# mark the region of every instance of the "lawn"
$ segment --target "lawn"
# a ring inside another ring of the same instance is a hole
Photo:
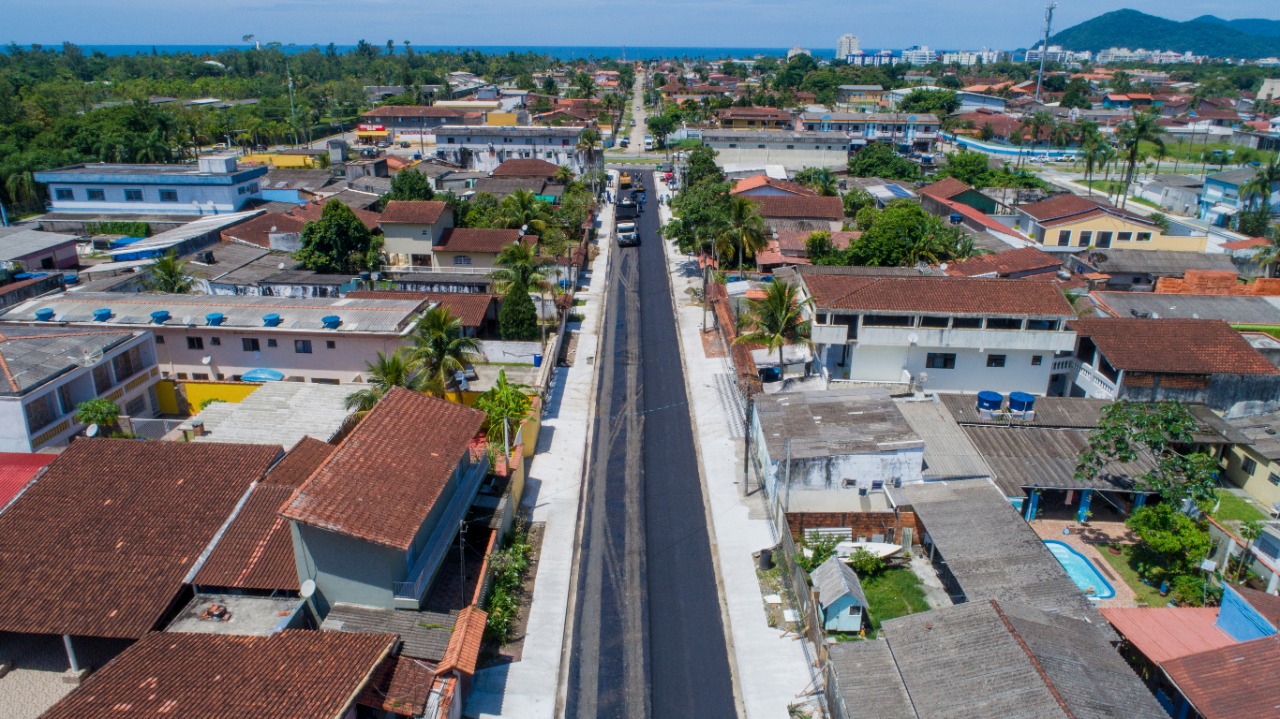
[[[1160,596],[1158,589],[1147,585],[1143,582],[1133,565],[1135,545],[1120,545],[1121,554],[1117,555],[1111,553],[1106,546],[1098,545],[1099,553],[1115,571],[1135,593],[1137,601],[1155,607],[1165,606],[1172,598]]]
[[[928,610],[929,606],[919,579],[911,569],[906,567],[888,569],[875,576],[864,579],[861,583],[866,597],[873,630],[878,632],[881,622],[894,618]]]
[[[1242,522],[1251,520],[1266,521],[1270,518],[1261,510],[1247,500],[1225,489],[1218,489],[1217,493],[1219,504],[1218,509],[1211,513],[1212,517],[1220,522],[1238,521]]]

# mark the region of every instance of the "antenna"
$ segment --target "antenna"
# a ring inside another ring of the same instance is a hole
[[[103,350],[99,348],[84,349],[79,356],[73,355],[69,358],[72,362],[81,367],[91,367],[99,363],[103,358]]]
[[[1053,13],[1057,6],[1056,0],[1052,0],[1046,7],[1045,14],[1045,30],[1044,39],[1041,50],[1040,61],[1040,68],[1038,73],[1035,99],[1038,103],[1041,98],[1041,92],[1046,59],[1048,50],[1048,45],[1051,32]]]

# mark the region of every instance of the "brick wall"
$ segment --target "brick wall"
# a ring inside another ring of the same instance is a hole
[[[798,541],[807,529],[823,529],[850,528],[855,539],[859,536],[869,537],[875,534],[892,534],[896,539],[900,534],[900,528],[904,526],[913,528],[916,542],[922,536],[923,527],[912,511],[901,511],[899,512],[820,512],[788,513],[786,517],[792,537]]]

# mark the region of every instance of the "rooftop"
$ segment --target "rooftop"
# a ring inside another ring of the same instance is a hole
[[[44,475],[0,516],[0,631],[136,638],[153,629],[249,486],[261,477],[280,451],[279,447],[97,439],[76,441],[48,467]]]
[[[299,582],[288,522],[278,515],[279,508],[290,499],[294,488],[286,485],[258,484],[253,489],[248,499],[229,525],[194,579],[194,584],[206,589],[210,588],[292,592],[299,591]]]
[[[460,252],[468,252],[486,254],[498,254],[504,247],[523,240],[522,230],[516,229],[449,228],[443,234],[433,251]]]
[[[1160,318],[1213,319],[1238,324],[1271,325],[1280,326],[1280,298],[1256,296],[1230,295],[1202,295],[1162,294],[1143,292],[1093,292],[1090,296],[1099,308],[1114,317],[1155,316]]]
[[[975,277],[985,276],[996,277],[1006,277],[1016,274],[1056,271],[1062,264],[1062,260],[1035,247],[1027,247],[974,257],[950,264],[946,272],[952,276]]]
[[[1161,666],[1168,676],[1204,719],[1237,719],[1241,717],[1276,717],[1277,698],[1280,694],[1280,637],[1274,635],[1169,660]]]
[[[427,106],[410,106],[384,105],[365,112],[361,117],[434,117],[457,118],[461,117],[465,114],[465,110],[449,107]]]
[[[452,613],[375,608],[337,602],[326,616],[321,627],[323,631],[332,631],[398,634],[402,643],[401,652],[403,656],[438,662],[444,658],[454,631],[458,616]]]
[[[778,196],[756,196],[747,198],[759,206],[760,215],[769,218],[805,218],[835,220],[841,220],[844,216],[843,206],[840,197],[783,195]]]
[[[763,187],[768,187],[780,190],[796,196],[818,196],[816,192],[805,186],[794,182],[772,178],[765,174],[761,174],[738,180],[733,187],[730,194],[738,194]]]
[[[384,397],[327,460],[298,490],[281,512],[287,518],[324,529],[402,550],[408,549],[480,428],[485,415],[480,411],[407,390],[393,389]]]
[[[775,143],[789,142],[812,143],[830,143],[842,145],[847,147],[851,142],[848,136],[844,132],[821,131],[755,130],[741,130],[717,129],[703,131],[703,139],[711,141],[731,141],[735,140],[750,141],[767,141]]]
[[[835,677],[836,689],[842,702],[841,709],[846,719],[919,719],[888,642],[881,640],[839,642],[828,647],[828,664]]]
[[[802,273],[804,281],[817,306],[823,310],[843,310],[859,312],[900,312],[957,315],[1012,315],[1061,318],[1075,316],[1070,305],[1059,290],[1051,284],[1010,279],[984,279],[937,277],[880,277],[811,272],[806,269]]]
[[[296,597],[280,596],[257,596],[240,593],[228,594],[207,592],[201,587],[165,628],[164,632],[234,635],[266,636],[281,630],[301,607],[302,600]],[[207,613],[213,604],[227,608],[231,616],[219,618],[212,617]]]
[[[1102,201],[1071,194],[1061,194],[1039,202],[1019,206],[1017,209],[1033,218],[1042,225],[1047,226],[1076,222],[1098,213],[1105,213],[1128,220],[1154,226],[1149,219],[1125,210],[1106,204]]]
[[[410,201],[395,200],[388,202],[381,215],[381,224],[433,224],[439,221],[444,212],[448,209],[447,203],[440,201]]]
[[[1167,276],[1183,276],[1188,269],[1233,271],[1237,269],[1229,256],[1219,253],[1205,253],[1159,250],[1120,250],[1111,249],[1090,251],[1081,258],[1101,272],[1113,274],[1147,274]]]
[[[353,412],[345,407],[345,397],[365,386],[358,384],[330,385],[278,381],[265,383],[238,403],[228,402],[212,403],[191,419],[204,421],[205,434],[194,438],[195,442],[217,442],[280,445],[288,452],[305,437],[312,437],[326,443],[336,437],[350,422]],[[191,426],[189,419],[183,426]]]
[[[1136,649],[1153,662],[1160,664],[1169,660],[1235,644],[1236,640],[1216,625],[1219,609],[1215,607],[1142,607],[1138,608],[1104,608],[1100,611],[1110,624]]]
[[[1026,488],[1087,489],[1133,491],[1137,478],[1154,468],[1154,463],[1144,456],[1132,463],[1110,462],[1098,477],[1076,478],[1075,471],[1079,458],[1089,443],[1090,430],[1074,429],[1053,429],[1018,426],[983,426],[967,425],[962,429],[991,468],[997,485],[1006,496],[1022,496]]]
[[[1090,339],[1113,366],[1120,370],[1166,374],[1230,374],[1253,375],[1280,374],[1279,370],[1228,324],[1219,320],[1199,319],[1143,319],[1131,318],[1085,318],[1072,320],[1070,324],[1080,337]]]
[[[954,480],[991,478],[993,472],[969,438],[944,405],[936,401],[915,401],[907,400],[898,402],[898,409],[917,434],[925,439],[923,475],[926,480]]]
[[[949,199],[974,189],[973,187],[953,177],[948,177],[919,189],[919,194],[939,199]]]
[[[63,245],[76,243],[81,240],[76,236],[30,229],[26,229],[7,234],[0,236],[0,262],[15,261],[32,254],[54,249]]]
[[[820,604],[825,607],[830,607],[843,596],[852,595],[859,606],[866,607],[867,601],[857,574],[848,564],[838,557],[832,556],[811,573],[811,579]]]
[[[44,326],[23,327],[22,326],[0,327],[0,376],[5,381],[0,387],[0,396],[20,396],[40,387],[46,383],[78,368],[90,352],[107,352],[140,336],[143,332],[124,329],[83,330]],[[49,304],[40,299],[28,301],[36,310]]]
[[[14,453],[0,453],[0,512],[15,497],[35,478],[41,474],[42,470],[57,456],[52,454]]]
[[[543,138],[555,138],[569,140],[576,140],[586,128],[578,127],[487,126],[446,125],[435,128],[436,138],[468,136],[481,138],[499,136]]]
[[[859,454],[871,454],[921,448],[924,444],[884,389],[874,387],[833,389],[823,392],[795,392],[759,395],[754,403],[770,455],[776,460],[786,458],[790,441],[790,456],[796,460]]]
[[[268,714],[274,719],[340,719],[348,712],[376,669],[388,658],[396,642],[393,635],[287,630],[268,636],[236,636],[184,633],[152,633],[142,638],[43,715],[43,719],[87,719],[91,717],[120,716],[123,710],[136,717],[173,715],[191,719],[221,719]]]
[[[294,487],[298,487],[317,469],[327,460],[334,450],[336,446],[311,437],[304,437],[273,466],[262,481],[265,484]]]
[[[359,290],[346,293],[348,298],[377,299],[381,297],[392,298],[417,298],[431,303],[445,306],[453,315],[461,320],[464,328],[478,328],[483,326],[491,306],[499,299],[499,295],[484,293],[437,293],[394,290]]]
[[[517,158],[505,160],[492,171],[492,177],[511,177],[548,178],[554,177],[560,171],[560,166],[537,158]]]

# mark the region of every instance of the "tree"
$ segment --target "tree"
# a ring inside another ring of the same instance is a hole
[[[1268,164],[1260,165],[1254,177],[1241,187],[1241,194],[1246,200],[1250,208],[1258,208],[1259,214],[1269,220],[1271,213],[1271,196],[1280,185],[1280,156],[1273,156]],[[1265,221],[1264,220],[1264,232],[1251,233],[1257,236],[1265,235]]]
[[[947,164],[938,172],[938,177],[952,177],[974,187],[980,187],[984,178],[990,170],[987,154],[962,150],[960,152],[947,154]]]
[[[874,177],[910,181],[914,181],[920,178],[920,168],[910,160],[902,156],[890,145],[873,142],[857,152],[848,162],[849,174],[858,177]]]
[[[885,560],[877,554],[871,552],[863,547],[857,547],[847,561],[860,579],[864,581],[868,578],[880,574],[885,568]]]
[[[441,398],[456,386],[456,373],[464,370],[467,365],[481,360],[481,346],[479,340],[464,335],[460,318],[455,317],[444,305],[436,305],[419,319],[410,338],[413,345],[409,348],[409,356],[414,366],[420,369],[422,390]]]
[[[530,288],[542,289],[548,280],[542,269],[546,264],[546,259],[538,255],[536,247],[526,242],[514,242],[502,248],[495,260],[498,269],[493,270],[489,275],[494,281],[494,288],[500,294],[506,295],[518,288],[526,292]]]
[[[503,198],[499,205],[499,216],[504,227],[511,229],[527,228],[527,231],[533,234],[539,234],[545,230],[551,218],[551,214],[545,201],[539,200],[533,192],[529,190],[520,189]]]
[[[429,201],[435,199],[435,194],[431,187],[429,178],[416,170],[407,169],[399,172],[391,178],[391,192],[384,198],[388,201]]]
[[[369,412],[392,387],[399,387],[416,391],[422,391],[423,379],[416,365],[410,358],[406,347],[401,347],[388,354],[378,350],[376,359],[371,362],[367,361],[364,376],[366,387],[348,394],[343,402],[348,411]]]
[[[1264,527],[1263,523],[1257,520],[1246,520],[1240,526],[1238,531],[1241,537],[1247,541],[1242,555],[1237,567],[1235,577],[1238,582],[1248,562],[1254,541],[1262,534]]]
[[[845,217],[852,218],[864,207],[875,205],[875,199],[867,192],[860,188],[855,188],[844,195],[842,201]]]
[[[815,264],[823,264],[823,261],[835,254],[835,249],[831,239],[830,233],[826,231],[815,231],[810,233],[806,240],[805,246],[806,256],[809,260]]]
[[[769,284],[763,298],[749,301],[746,311],[742,314],[739,324],[743,332],[734,340],[734,344],[759,344],[771,351],[777,351],[780,372],[784,364],[783,347],[792,344],[810,345],[808,323],[804,320],[799,300],[799,293],[796,287],[786,282],[776,280]]]
[[[728,212],[725,218],[724,226],[717,239],[720,244],[722,255],[730,255],[736,248],[739,268],[746,259],[752,257],[767,245],[767,229],[755,202],[745,197],[730,197],[728,205]]]
[[[995,131],[991,122],[984,122],[982,126],[979,129],[979,139],[985,141],[992,141],[995,136]]]
[[[1074,108],[1087,110],[1092,108],[1092,103],[1089,98],[1090,93],[1090,89],[1087,81],[1082,78],[1074,78],[1067,84],[1063,98],[1060,102],[1060,106],[1068,108]]]
[[[1120,139],[1120,144],[1127,156],[1127,169],[1123,183],[1124,192],[1121,207],[1126,205],[1130,186],[1134,178],[1142,143],[1153,143],[1159,151],[1164,152],[1165,148],[1164,138],[1165,130],[1159,123],[1160,115],[1158,111],[1134,113],[1132,119],[1122,124],[1117,133]]]
[[[794,180],[823,196],[838,196],[837,183],[834,175],[828,168],[805,168],[796,173]]]
[[[353,273],[377,268],[381,264],[382,244],[347,206],[336,200],[331,200],[324,206],[320,220],[305,224],[302,234],[302,248],[294,255],[304,268],[321,273]]]
[[[121,411],[118,405],[113,401],[103,398],[97,398],[81,402],[76,406],[75,421],[81,424],[98,426],[102,434],[115,427]]]
[[[800,568],[807,573],[811,573],[833,556],[836,556],[836,548],[841,539],[835,535],[820,535],[811,541],[807,537],[801,540],[798,555],[794,558]]]
[[[1157,565],[1163,569],[1166,577],[1195,573],[1200,562],[1208,553],[1212,544],[1209,534],[1197,522],[1170,503],[1161,503],[1137,508],[1125,523],[1141,540],[1143,548],[1153,554]]]
[[[504,370],[500,370],[497,382],[494,387],[481,394],[475,401],[474,407],[486,413],[486,419],[483,429],[491,444],[506,433],[509,439],[513,440],[520,425],[529,415],[532,405],[532,401],[525,391],[529,387],[509,383]]]
[[[866,208],[858,213],[857,226],[864,231],[858,242],[850,246],[845,255],[846,264],[863,266],[912,266],[918,263],[937,264],[955,257],[958,244],[963,234],[960,230],[945,225],[942,220],[927,213],[916,203],[904,201],[893,201],[882,210]]]
[[[523,285],[513,284],[505,294],[499,314],[499,333],[504,340],[536,340],[539,335],[537,312],[533,302],[529,295],[528,288]]]
[[[957,93],[952,90],[936,90],[916,89],[907,94],[899,104],[896,110],[901,113],[929,113],[942,117],[957,111],[961,105],[961,101]]]
[[[1215,458],[1202,452],[1183,453],[1179,448],[1191,446],[1198,422],[1180,402],[1172,401],[1149,403],[1119,401],[1104,407],[1098,427],[1091,432],[1088,445],[1080,457],[1075,473],[1077,478],[1088,480],[1109,472],[1115,463],[1131,463],[1144,459],[1154,467],[1134,480],[1140,490],[1157,493],[1167,501],[1176,505],[1185,499],[1204,501],[1214,497],[1219,469]]]
[[[187,273],[187,267],[185,262],[180,260],[175,249],[170,249],[165,255],[160,258],[150,267],[146,283],[147,288],[154,292],[184,294],[190,292],[194,280]]]

